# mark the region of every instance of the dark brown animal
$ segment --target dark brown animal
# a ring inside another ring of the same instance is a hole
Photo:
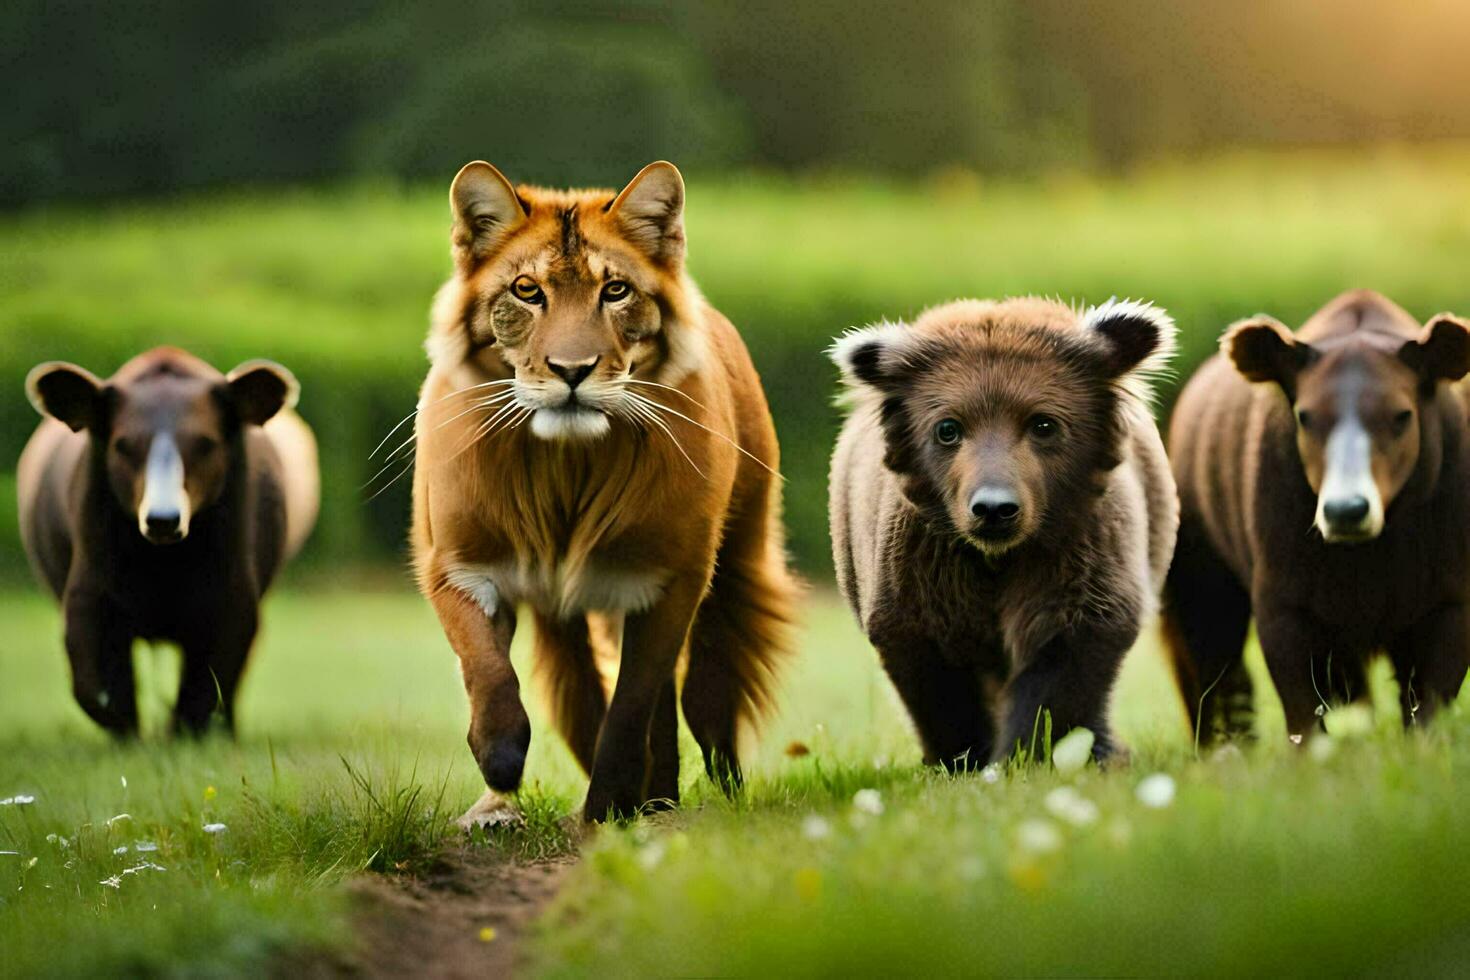
[[[1183,506],[1179,546],[1167,584],[1165,616],[1176,674],[1197,733],[1203,738],[1250,733],[1253,690],[1241,658],[1249,621],[1255,615],[1259,640],[1294,742],[1316,731],[1325,705],[1365,696],[1365,658],[1386,649],[1399,678],[1406,726],[1455,697],[1467,670],[1467,552],[1470,548],[1466,405],[1453,383],[1470,371],[1470,333],[1464,320],[1442,313],[1423,327],[1382,295],[1361,290],[1338,296],[1295,333],[1265,315],[1234,324],[1222,338],[1222,353],[1205,362],[1182,392],[1170,426],[1170,452]]]
[[[911,326],[886,324],[848,333],[833,350],[852,393],[853,408],[838,441],[831,472],[831,524],[839,586],[914,719],[928,762],[958,769],[1007,758],[1020,747],[1034,758],[1045,753],[1045,711],[1054,737],[1081,725],[1095,733],[1094,753],[1101,759],[1114,748],[1106,718],[1115,675],[1152,609],[1173,549],[1178,507],[1161,440],[1148,410],[1149,376],[1164,365],[1173,348],[1174,324],[1164,313],[1145,304],[1110,302],[1083,312],[1038,298],[998,302],[959,302],[928,311]]]
[[[75,365],[53,362],[36,367],[26,381],[27,394],[46,417],[29,441],[18,465],[18,491],[22,540],[37,576],[61,601],[75,700],[97,723],[120,737],[137,733],[138,719],[131,654],[135,639],[176,641],[183,650],[183,673],[174,715],[175,730],[202,733],[217,708],[233,731],[235,692],[256,631],[259,599],[284,561],[298,550],[314,522],[317,505],[316,451],[311,432],[293,411],[297,382],[283,367],[264,361],[248,362],[226,376],[183,351],[163,347],[132,359],[105,383]]]

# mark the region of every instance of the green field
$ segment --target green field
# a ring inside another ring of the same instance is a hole
[[[557,975],[1107,974],[1249,973],[1277,963],[1299,973],[1450,971],[1470,949],[1470,905],[1463,900],[1470,859],[1460,833],[1470,793],[1456,775],[1470,760],[1470,722],[1462,704],[1431,733],[1406,737],[1394,729],[1392,694],[1380,683],[1377,727],[1364,733],[1360,719],[1310,753],[1288,751],[1274,697],[1265,694],[1261,745],[1197,759],[1152,634],[1130,656],[1118,691],[1117,724],[1132,750],[1132,765],[1115,770],[950,778],[927,770],[874,656],[837,602],[821,596],[809,605],[801,657],[787,677],[779,714],[759,746],[746,796],[732,805],[710,791],[686,734],[683,810],[674,816],[600,831],[581,843],[582,858],[524,946],[534,972]],[[289,592],[268,603],[265,633],[244,689],[240,743],[111,745],[70,702],[54,609],[31,595],[5,595],[0,623],[0,798],[34,794],[34,804],[0,806],[0,857],[0,976],[154,973],[221,974],[273,964],[303,948],[352,948],[349,908],[339,884],[361,871],[415,875],[458,833],[449,824],[481,788],[463,737],[467,716],[453,658],[424,602],[401,589],[359,595]],[[530,822],[480,844],[487,859],[513,861],[563,853],[585,781],[536,712],[524,800]],[[173,654],[139,650],[144,705],[156,731],[166,720]],[[1173,806],[1151,810],[1134,797],[1137,784],[1156,771],[1172,774],[1179,791]],[[852,800],[864,788],[879,792],[883,813],[863,813]],[[161,866],[115,879],[145,861]],[[788,756],[796,740],[811,754]]]

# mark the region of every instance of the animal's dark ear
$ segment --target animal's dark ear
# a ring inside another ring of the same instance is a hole
[[[462,274],[468,274],[475,264],[491,254],[504,240],[509,233],[526,220],[527,215],[512,185],[495,167],[485,161],[475,161],[465,165],[455,177],[450,190],[450,200],[453,217],[452,244],[455,261]]]
[[[284,408],[295,407],[299,394],[299,385],[293,374],[283,366],[269,360],[252,360],[238,366],[227,375],[226,383],[230,398],[240,419],[247,423],[262,425]]]
[[[1150,304],[1114,298],[1083,312],[1082,326],[1103,341],[1104,371],[1111,377],[1117,378],[1134,371],[1144,378],[1157,374],[1165,369],[1175,350],[1176,328],[1173,319],[1164,311]]]
[[[1311,346],[1298,340],[1286,326],[1269,316],[1260,315],[1232,324],[1222,337],[1220,345],[1222,351],[1243,377],[1252,382],[1276,382],[1290,396],[1294,395],[1297,374],[1314,359],[1316,352]]]
[[[1400,358],[1427,382],[1457,381],[1470,372],[1470,322],[1448,313],[1442,313],[1429,321],[1415,340],[1405,342],[1399,352]]]
[[[617,218],[626,235],[656,261],[672,264],[681,263],[685,255],[685,239],[683,223],[685,188],[681,174],[673,164],[665,161],[657,161],[643,168],[623,189],[608,207],[608,212]]]
[[[103,383],[88,371],[73,364],[62,362],[47,362],[35,367],[26,377],[25,388],[29,400],[38,412],[61,421],[74,431],[80,431],[94,424],[99,416]]]
[[[829,348],[828,354],[841,370],[844,382],[851,388],[870,387],[881,391],[893,389],[900,381],[901,361],[900,351],[907,340],[907,328],[901,323],[891,323],[887,321],[864,328],[849,330]]]

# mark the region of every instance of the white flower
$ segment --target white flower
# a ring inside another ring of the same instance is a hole
[[[1093,801],[1083,796],[1070,786],[1062,786],[1053,790],[1045,796],[1044,804],[1047,810],[1055,817],[1074,826],[1087,826],[1096,822],[1099,816],[1099,809]]]
[[[666,852],[666,843],[661,839],[656,839],[645,845],[638,851],[638,862],[644,871],[653,871],[662,861]]]
[[[802,825],[802,833],[808,840],[820,840],[829,837],[831,833],[831,824],[824,818],[815,814],[811,814],[804,819]]]
[[[36,796],[28,794],[17,794],[13,796],[0,801],[0,806],[14,805],[19,806],[31,805],[35,802]]]
[[[226,824],[215,822],[203,824],[202,830],[206,833],[213,834],[223,833],[228,829]]]
[[[1082,770],[1090,760],[1095,741],[1094,732],[1084,727],[1078,727],[1073,729],[1054,744],[1051,759],[1056,770],[1063,775],[1072,775]]]
[[[1063,841],[1061,833],[1053,823],[1045,819],[1033,818],[1022,822],[1017,828],[1016,837],[1018,846],[1021,850],[1038,854],[1054,853],[1062,847]]]
[[[1156,773],[1147,777],[1139,783],[1136,789],[1136,798],[1145,806],[1156,809],[1171,806],[1176,794],[1176,784],[1172,777],[1164,773]]]
[[[135,843],[134,850],[140,853],[150,853],[158,851],[158,845],[150,841],[140,841]]]
[[[854,809],[861,813],[873,816],[881,816],[884,811],[884,804],[880,793],[876,789],[864,788],[855,793],[852,802]]]
[[[1002,767],[997,763],[990,763],[982,769],[980,775],[982,780],[988,784],[995,784],[1000,780],[1002,773]]]
[[[128,847],[124,845],[113,849],[113,855],[125,855],[128,851]]]

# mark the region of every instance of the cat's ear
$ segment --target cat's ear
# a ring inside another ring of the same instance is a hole
[[[492,165],[483,161],[475,161],[465,165],[455,177],[450,190],[450,201],[453,218],[452,249],[455,261],[462,274],[466,274],[498,248],[515,228],[526,220],[527,214],[511,183]]]
[[[672,265],[682,264],[686,252],[683,219],[685,188],[681,174],[673,164],[665,161],[658,161],[643,168],[623,189],[609,206],[607,211],[618,220],[626,235],[655,261]]]

